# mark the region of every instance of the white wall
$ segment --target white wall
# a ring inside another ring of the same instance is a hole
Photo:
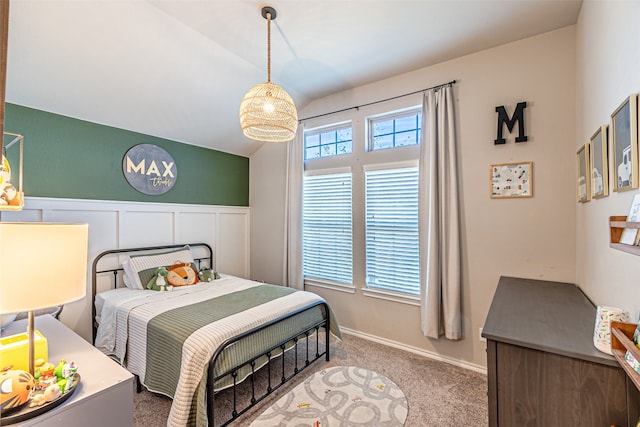
[[[595,1],[587,0],[583,4],[576,29],[577,121],[576,150],[586,143],[600,125],[610,125],[610,115],[629,95],[640,92],[640,1]],[[640,300],[638,296],[640,269],[640,257],[612,249],[608,245],[609,239],[608,216],[627,215],[632,198],[639,190],[612,193],[607,197],[590,201],[577,207],[576,225],[577,241],[577,281],[598,305],[607,305],[625,308],[631,313],[634,321],[638,319]],[[609,174],[612,178],[613,161],[609,162]],[[609,183],[610,189],[613,183],[611,177]]]
[[[242,277],[249,277],[249,266],[250,210],[246,207],[228,207],[222,206],[100,201],[26,197],[24,210],[18,212],[6,211],[1,213],[0,220],[19,222],[28,221],[89,223],[88,265],[90,270],[93,259],[101,252],[112,249],[201,242],[211,245],[214,252],[214,265],[218,271]],[[92,341],[91,271],[87,271],[87,296],[82,300],[65,305],[60,320],[88,341]],[[43,280],[47,279],[44,271]]]
[[[354,295],[313,287],[308,288],[322,295],[333,305],[342,326],[366,335],[420,352],[429,353],[478,367],[486,365],[485,345],[479,339],[479,328],[483,325],[499,276],[505,275],[571,282],[575,282],[575,208],[575,27],[572,26],[364,86],[316,101],[299,112],[300,117],[307,117],[418,90],[455,79],[456,106],[459,121],[458,138],[461,172],[461,194],[463,245],[463,280],[462,301],[464,339],[457,342],[427,339],[420,332],[418,307],[366,297],[359,291]],[[266,144],[250,160],[250,204],[252,208],[252,276],[282,279],[282,252],[285,152],[283,145]],[[534,198],[497,200],[489,198],[489,169],[491,164],[533,161]],[[495,146],[497,117],[495,106],[505,105],[510,113],[521,100],[529,102],[525,113],[528,142],[516,144],[508,134],[507,145]],[[378,104],[353,113],[359,123],[382,107]],[[365,267],[355,259],[354,282],[357,288],[363,287],[363,274],[355,271]],[[345,118],[342,114],[335,117],[336,121]],[[356,240],[354,247],[363,244]],[[396,103],[389,103],[390,111]]]

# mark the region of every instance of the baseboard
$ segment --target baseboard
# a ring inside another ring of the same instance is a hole
[[[391,340],[347,328],[341,326],[340,328],[341,332],[391,347],[406,351],[415,354],[454,365],[462,368],[481,373],[486,375],[487,371],[485,367],[451,358],[441,355],[437,353],[428,351]]]

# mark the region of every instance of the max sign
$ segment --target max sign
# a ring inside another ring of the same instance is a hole
[[[152,195],[158,195],[163,194],[170,190],[174,185],[177,179],[177,166],[170,154],[163,149],[153,144],[140,144],[134,146],[128,150],[123,159],[122,167],[125,178],[133,188],[145,194]]]

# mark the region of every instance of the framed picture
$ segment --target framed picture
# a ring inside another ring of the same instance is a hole
[[[490,198],[525,198],[533,196],[532,173],[532,162],[525,162],[523,163],[516,163],[494,164],[490,166],[490,187],[491,191]]]
[[[607,196],[609,194],[608,183],[608,152],[607,135],[608,127],[604,124],[593,134],[590,140],[590,154],[591,176],[591,196],[595,199]]]
[[[613,176],[614,186],[614,191],[623,191],[638,188],[638,151],[637,128],[637,98],[635,94],[630,96],[615,110],[611,116],[611,155],[613,159],[613,164],[614,172]]]
[[[577,181],[577,191],[578,201],[582,203],[587,202],[591,199],[590,181],[588,172],[590,169],[590,143],[585,143],[577,152],[576,159]]]

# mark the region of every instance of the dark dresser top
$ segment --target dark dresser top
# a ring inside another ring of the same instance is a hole
[[[490,340],[506,343],[612,366],[619,366],[613,357],[597,350],[592,342],[597,308],[575,284],[502,276],[500,280],[484,325],[482,336]]]

